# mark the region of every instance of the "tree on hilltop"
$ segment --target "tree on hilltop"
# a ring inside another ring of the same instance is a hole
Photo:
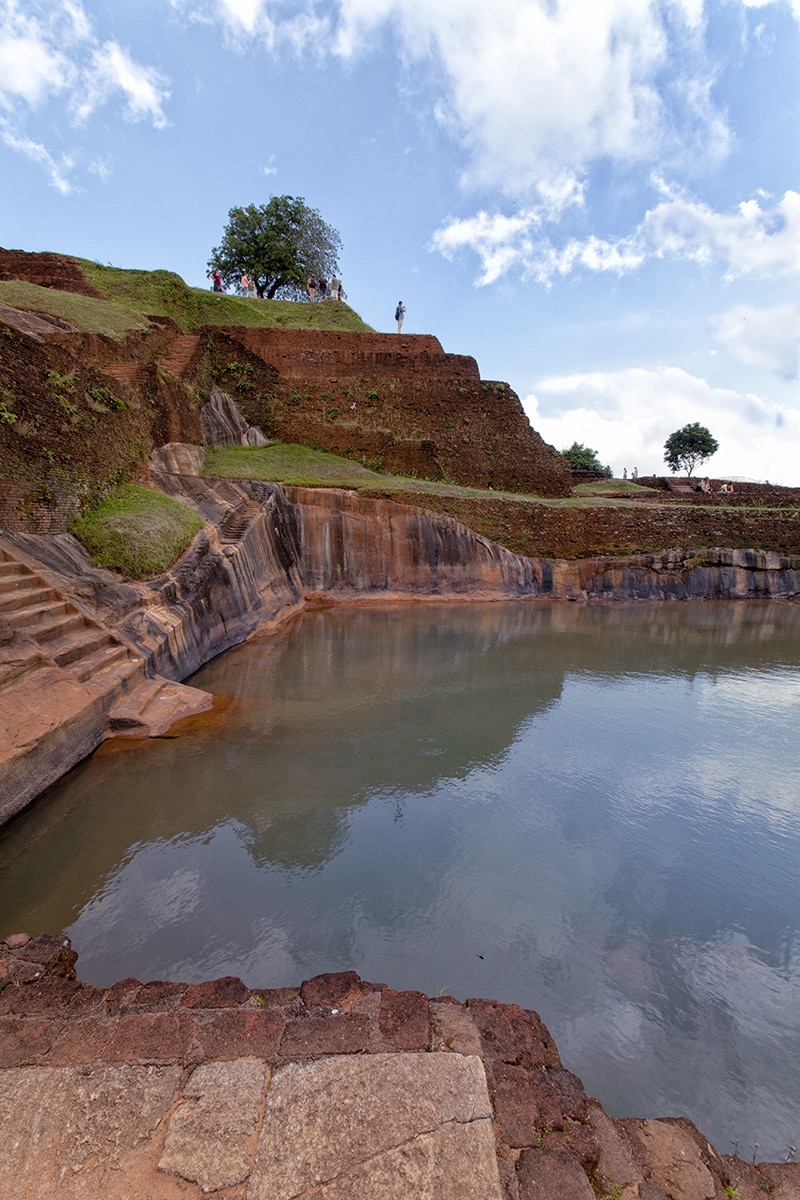
[[[304,299],[307,277],[325,275],[329,278],[338,271],[338,255],[343,247],[338,232],[325,222],[318,211],[307,206],[304,199],[285,195],[271,198],[267,204],[231,208],[220,245],[214,248],[208,262],[209,270],[218,269],[226,286],[234,285],[245,272],[252,278],[259,298]]]
[[[567,461],[573,470],[583,470],[604,472],[608,469],[603,467],[597,455],[597,451],[575,441],[568,449],[562,450],[562,455]]]
[[[664,445],[665,452],[664,459],[673,474],[682,469],[686,470],[687,476],[691,477],[696,466],[712,456],[719,448],[719,444],[706,427],[694,422],[674,432],[669,436]]]

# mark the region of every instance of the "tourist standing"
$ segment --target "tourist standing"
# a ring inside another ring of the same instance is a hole
[[[324,276],[320,276],[318,280],[317,287],[318,301],[321,302],[325,300],[327,291],[327,282]]]
[[[395,313],[395,319],[397,323],[397,332],[399,333],[402,331],[403,323],[406,312],[406,307],[402,301],[398,301],[397,307]]]
[[[313,277],[309,276],[307,283],[307,289],[310,302],[314,304],[316,295],[316,281]]]
[[[212,275],[212,285],[214,293],[222,293],[222,279],[219,270],[215,268]]]

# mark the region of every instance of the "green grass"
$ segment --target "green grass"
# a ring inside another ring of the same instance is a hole
[[[121,341],[131,331],[148,329],[148,316],[168,316],[186,333],[207,325],[267,328],[307,328],[357,332],[373,332],[346,303],[328,302],[313,305],[305,302],[248,300],[188,286],[177,273],[164,270],[147,271],[116,268],[80,259],[85,278],[108,299],[98,299],[16,280],[0,281],[0,302],[25,311],[44,313],[66,320],[82,332],[101,333]]]
[[[202,473],[208,477],[271,481],[294,486],[346,488],[387,495],[392,492],[412,490],[419,493],[464,496],[469,495],[499,497],[513,494],[464,487],[459,485],[412,478],[374,471],[352,460],[301,445],[275,443],[263,448],[239,447],[206,448]]]
[[[573,489],[574,495],[592,497],[612,497],[616,498],[639,495],[649,495],[654,497],[658,494],[656,490],[639,484],[630,480],[613,478],[593,481],[576,485]]]
[[[606,494],[582,491],[595,485],[582,485],[572,497],[548,498],[414,478],[373,471],[354,461],[326,452],[295,444],[274,443],[264,448],[239,447],[207,448],[201,473],[209,477],[268,481],[308,487],[341,487],[370,492],[390,493],[402,491],[445,496],[489,498],[533,502],[551,507],[602,507],[628,504],[625,495],[632,491],[648,492],[657,503],[658,493],[634,484],[629,486],[623,481],[604,481]]]
[[[132,485],[126,484],[119,487],[101,503],[74,521],[70,531],[83,545],[96,565],[117,572],[130,578],[145,579],[165,572],[188,547],[204,523],[199,515],[185,504],[160,492]]]
[[[101,333],[119,340],[134,330],[147,328],[147,322],[143,314],[128,309],[116,303],[36,285],[24,281],[0,281],[0,303],[25,311],[48,314],[69,322],[82,332]]]
[[[147,271],[116,268],[81,259],[81,266],[87,279],[112,302],[140,318],[148,314],[170,317],[187,332],[206,325],[282,328],[314,328],[371,333],[371,329],[346,303],[330,302],[315,304],[293,301],[244,299],[233,295],[215,294],[209,289],[189,287],[177,273],[164,270]]]

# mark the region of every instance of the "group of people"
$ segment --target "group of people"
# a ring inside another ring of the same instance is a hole
[[[306,285],[310,302],[314,303],[330,299],[342,302],[345,297],[342,281],[334,275],[329,283],[323,275],[317,278],[309,276]],[[257,293],[254,281],[245,270],[240,278],[238,290],[240,297],[255,298]],[[394,314],[398,334],[402,331],[403,324],[406,313],[406,305],[399,299]],[[212,288],[215,293],[222,293],[224,289],[222,277],[219,269],[215,268],[211,274]],[[638,471],[634,470],[632,478],[638,477]],[[627,469],[623,475],[627,477]]]
[[[344,301],[344,292],[342,282],[334,275],[329,283],[323,275],[316,279],[310,276],[307,281],[307,289],[310,302],[314,303],[330,299],[340,301]]]
[[[708,477],[704,477],[700,482],[695,485],[695,490],[708,495],[713,494],[713,486]],[[724,494],[731,494],[735,491],[732,483],[726,481],[721,484],[719,488],[719,493]]]

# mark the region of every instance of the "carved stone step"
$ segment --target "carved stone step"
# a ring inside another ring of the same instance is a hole
[[[49,601],[59,601],[58,592],[44,585],[30,587],[32,579],[21,577],[29,586],[25,587],[21,584],[16,588],[5,590],[0,583],[0,612],[9,613],[16,610],[20,610]]]
[[[44,630],[46,636],[50,636],[48,632],[54,620],[63,618],[72,615],[79,616],[71,605],[65,601],[57,599],[49,599],[42,603],[19,606],[8,614],[11,622],[16,629],[22,629],[34,636],[38,637],[40,628]]]
[[[73,632],[89,627],[84,617],[74,609],[50,619],[42,619],[30,631],[39,643],[49,643]],[[12,625],[17,625],[17,618],[13,615],[11,619]],[[53,653],[50,644],[46,646],[48,653]]]

